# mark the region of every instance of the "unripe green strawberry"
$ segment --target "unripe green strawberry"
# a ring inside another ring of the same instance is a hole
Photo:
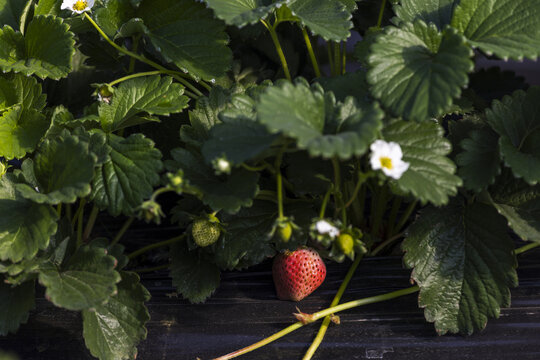
[[[354,241],[351,235],[347,234],[348,233],[344,233],[338,236],[337,243],[341,251],[345,254],[349,254],[353,249],[354,245]]]
[[[205,247],[214,244],[219,238],[221,233],[221,229],[218,223],[209,221],[208,219],[203,218],[199,218],[194,221],[192,225],[192,233],[193,239],[196,244],[201,247]]]
[[[287,242],[289,241],[292,235],[292,227],[290,223],[288,222],[286,222],[278,227],[278,234],[281,240],[286,243]]]
[[[315,250],[308,248],[300,248],[292,252],[287,252],[279,254],[274,258],[272,270],[274,282],[278,298],[284,300],[300,301],[311,293],[321,285],[325,278],[326,274],[326,267],[321,257]]]

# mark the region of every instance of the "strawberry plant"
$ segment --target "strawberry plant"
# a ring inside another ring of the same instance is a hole
[[[310,292],[320,284],[324,263],[352,261],[352,265],[330,307],[315,314],[297,313],[298,321],[279,336],[322,318],[318,336],[303,359],[311,359],[335,312],[419,292],[419,305],[439,334],[478,332],[510,302],[510,288],[517,286],[517,255],[540,245],[540,87],[529,86],[520,78],[497,69],[475,70],[475,61],[484,56],[505,60],[537,59],[540,51],[540,3],[536,0],[361,0],[0,0],[0,297],[0,335],[16,332],[35,306],[36,287],[56,306],[81,313],[84,339],[90,353],[98,359],[134,359],[138,343],[145,339],[149,313],[144,303],[151,297],[138,276],[142,255],[162,247],[169,253],[157,267],[168,269],[178,294],[192,303],[204,302],[219,287],[221,271],[243,270],[275,256],[277,296],[300,301],[297,284],[308,279]],[[415,284],[411,288],[339,305],[340,299],[362,258],[383,252],[401,254]],[[137,248],[124,236],[134,221],[174,224],[178,236]],[[119,218],[117,233],[106,239],[94,231],[98,218]],[[287,254],[309,252],[319,272],[305,272]],[[229,359],[270,342],[266,340],[219,359]],[[351,50],[351,33],[359,38]]]

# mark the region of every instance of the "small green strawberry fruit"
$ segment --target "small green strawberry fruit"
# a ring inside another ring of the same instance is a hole
[[[345,254],[349,254],[353,249],[354,245],[354,241],[351,235],[347,234],[348,233],[344,233],[338,236],[337,243],[341,251]]]
[[[209,246],[215,243],[219,238],[221,234],[221,228],[219,224],[219,220],[214,215],[210,215],[206,218],[199,218],[194,221],[192,225],[192,236],[194,241],[198,246],[203,247]],[[213,219],[218,220],[213,222]]]
[[[289,221],[278,226],[278,234],[280,239],[285,243],[289,241],[292,235],[292,229],[293,231],[291,224],[290,225]]]

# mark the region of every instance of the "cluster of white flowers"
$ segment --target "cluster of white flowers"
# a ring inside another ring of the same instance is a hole
[[[324,220],[319,220],[316,224],[316,229],[319,234],[324,235],[322,234],[327,234],[332,238],[338,237],[340,233],[339,229],[328,222]]]
[[[403,154],[400,145],[394,142],[387,142],[383,140],[377,140],[369,146],[372,152],[370,159],[371,166],[373,170],[382,170],[385,175],[397,180],[402,176],[404,172],[408,170],[410,164],[402,160]]]
[[[61,6],[62,11],[63,10],[70,10],[74,12],[75,13],[80,14],[86,11],[89,11],[94,5],[95,0],[64,0]]]

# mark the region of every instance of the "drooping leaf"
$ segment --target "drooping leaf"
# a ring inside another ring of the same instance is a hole
[[[540,185],[531,186],[525,182],[515,178],[510,172],[505,172],[498,178],[496,183],[490,189],[491,200],[497,211],[507,219],[508,224],[517,235],[523,240],[530,241],[540,242]]]
[[[220,283],[220,271],[218,267],[207,259],[198,251],[189,251],[187,244],[184,242],[179,242],[172,245],[170,250],[171,264],[171,275],[173,283],[179,293],[186,299],[193,303],[199,303],[203,302],[214,293]]]
[[[366,81],[366,72],[361,70],[353,73],[350,72],[343,75],[328,78],[326,77],[317,78],[316,80],[323,87],[326,92],[333,92],[337,100],[342,102],[349,96],[353,96],[360,102],[367,101],[369,94],[369,86]]]
[[[479,48],[489,55],[493,54],[504,59],[510,58],[519,60],[525,58],[536,59],[540,53],[540,3],[535,0],[461,0],[455,9],[451,24],[455,28],[459,30],[469,41],[472,45]]]
[[[265,259],[274,255],[275,251],[271,245],[272,231],[277,214],[277,209],[274,203],[261,201],[256,201],[252,207],[242,210],[233,216],[226,217],[222,220],[227,223],[226,231],[216,245],[215,260],[217,265],[222,269],[227,269],[231,270],[237,267],[241,262],[243,266],[257,264],[261,262]]]
[[[69,28],[60,18],[51,16],[36,16],[29,24],[24,36],[20,33],[14,31],[10,26],[4,26],[0,31],[0,68],[5,71],[11,71],[20,72],[26,75],[34,74],[41,78],[59,79],[68,75],[71,70],[71,62],[75,50],[74,46],[75,42],[73,33],[69,32]]]
[[[335,104],[334,96],[330,93],[324,93],[321,88],[316,86],[311,88],[302,80],[295,83],[283,82],[278,86],[270,87],[261,96],[257,108],[258,119],[272,132],[279,132],[296,139],[299,148],[308,150],[311,155],[329,158],[337,156],[343,159],[347,159],[355,155],[359,156],[364,154],[382,126],[382,119],[384,115],[376,103],[359,103],[351,97],[347,98],[344,103]]]
[[[143,302],[150,300],[150,294],[140,282],[139,276],[131,272],[121,272],[122,281],[117,285],[118,291],[105,305],[100,305],[90,310],[83,310],[83,334],[86,344],[92,355],[98,358],[115,360],[134,359],[137,354],[137,344],[146,338],[147,332],[144,324],[151,318]]]
[[[22,75],[23,74],[7,74],[0,77],[0,110],[6,109],[14,105],[20,104],[24,108],[29,109],[42,110],[46,104],[46,95],[42,93],[42,88],[35,78]]]
[[[404,161],[410,164],[409,168],[395,183],[400,190],[414,196],[422,202],[430,202],[435,205],[442,205],[448,203],[449,197],[457,194],[457,189],[462,183],[461,179],[454,175],[456,171],[456,166],[447,156],[451,150],[451,143],[444,138],[444,130],[441,126],[434,122],[417,123],[404,121],[397,121],[387,126],[383,131],[383,135],[386,140],[396,142],[401,146]]]
[[[501,172],[501,161],[498,149],[498,135],[489,129],[483,129],[481,130],[476,130],[470,133],[468,138],[462,141],[460,145],[463,151],[457,155],[456,162],[459,166],[458,173],[464,182],[464,186],[469,190],[478,191],[482,190],[494,182],[496,177]]]
[[[116,216],[121,214],[132,215],[135,209],[152,194],[153,187],[159,183],[159,173],[162,168],[161,153],[154,147],[154,143],[140,134],[134,134],[125,139],[113,134],[107,134],[107,144],[110,148],[108,159],[102,166],[97,169],[93,180],[91,197],[101,209],[107,209],[111,215]]]
[[[35,281],[30,281],[26,282],[21,285],[13,287],[10,285],[0,281],[0,307],[3,311],[0,311],[0,335],[4,336],[10,333],[15,333],[21,324],[26,322],[29,316],[29,311],[35,307]]]
[[[421,214],[420,218],[409,228],[407,237],[403,244],[403,248],[406,252],[404,259],[406,266],[414,269],[411,276],[420,287],[419,306],[425,308],[425,317],[430,322],[434,322],[439,335],[448,332],[470,334],[474,331],[483,329],[486,325],[488,318],[499,316],[501,306],[510,306],[510,287],[517,285],[516,262],[513,243],[507,234],[505,221],[491,206],[477,203],[466,205],[454,204],[441,208],[426,208]]]
[[[76,311],[94,308],[107,303],[113,295],[117,293],[117,284],[121,279],[119,273],[115,271],[116,259],[108,255],[104,249],[86,245],[79,248],[75,254],[71,257],[64,267],[60,268],[51,262],[43,266],[39,275],[39,282],[46,287],[46,297],[57,306]]]
[[[230,213],[235,213],[239,211],[241,207],[250,207],[258,190],[258,181],[259,177],[258,173],[252,172],[242,169],[233,169],[230,175],[216,176],[212,167],[206,165],[203,158],[197,154],[191,152],[181,148],[176,148],[171,153],[174,160],[167,163],[167,169],[172,172],[182,170],[188,183],[200,191],[201,200],[216,211],[222,209]]]
[[[473,70],[472,51],[465,43],[465,39],[454,30],[447,27],[441,34],[434,24],[426,25],[423,21],[419,20],[413,23],[406,23],[400,28],[388,27],[382,35],[378,36],[371,48],[372,52],[368,59],[370,67],[367,78],[368,82],[372,85],[372,94],[377,98],[395,115],[409,120],[424,121],[444,114],[451,106],[454,98],[459,98],[462,89],[468,82],[468,72]]]
[[[494,101],[491,108],[486,110],[487,121],[500,136],[499,143],[499,148],[503,159],[507,166],[511,168],[515,175],[522,178],[531,185],[538,183],[540,179],[540,87],[531,87],[527,92],[521,91],[517,91],[511,96],[506,96],[500,101]]]
[[[20,17],[22,13],[25,6],[25,1],[21,0],[0,0],[0,24],[4,25],[8,25],[14,28],[18,28],[19,24]]]
[[[25,157],[26,153],[34,151],[38,143],[49,127],[49,122],[44,115],[34,109],[27,109],[18,104],[10,108],[0,116],[0,155],[9,159]]]
[[[213,9],[217,17],[225,21],[229,25],[233,25],[239,27],[243,27],[249,24],[253,24],[264,18],[277,7],[280,6],[283,1],[264,0],[205,0],[208,6]]]
[[[34,257],[39,250],[46,249],[49,244],[50,238],[57,230],[57,214],[52,207],[35,203],[23,198],[15,188],[15,177],[9,174],[5,174],[0,180],[0,219],[0,260],[4,260],[8,259],[13,262],[17,262],[23,259],[29,259]]]
[[[210,139],[203,144],[202,153],[208,163],[217,158],[224,156],[228,160],[234,164],[238,164],[254,158],[262,153],[270,147],[277,137],[276,135],[269,134],[265,126],[246,117],[239,117],[230,119],[226,122],[217,125],[210,130]]]
[[[394,6],[394,11],[400,20],[406,22],[413,22],[417,20],[422,20],[427,24],[432,23],[436,25],[441,31],[446,25],[450,24],[454,9],[459,2],[459,0],[408,0],[406,1],[401,1],[400,5]]]
[[[144,113],[154,115],[167,115],[179,112],[186,108],[189,99],[184,95],[184,87],[177,83],[173,83],[172,78],[168,77],[153,76],[151,77],[137,78],[121,83],[114,93],[113,98],[110,104],[105,103],[101,103],[99,107],[99,115],[103,129],[108,132],[113,132],[128,126],[137,125],[148,121],[147,118],[136,117],[139,114]]]
[[[180,68],[204,80],[211,80],[222,76],[230,67],[232,54],[227,46],[228,37],[224,30],[224,23],[214,18],[213,13],[202,4],[189,0],[142,0],[138,9],[138,16],[142,18],[147,29],[146,34],[156,49],[161,52],[165,59],[173,63]]]
[[[80,141],[78,137],[67,135],[52,140],[48,139],[41,144],[38,152],[33,161],[33,171],[38,184],[38,191],[27,184],[18,184],[17,189],[23,197],[38,203],[46,203],[55,205],[61,203],[73,203],[78,199],[86,196],[91,192],[90,184],[94,173],[95,157],[89,152],[87,143]]]
[[[324,1],[316,0],[290,0],[287,5],[294,15],[300,19],[301,23],[309,28],[312,33],[320,36],[326,40],[336,41],[337,42],[346,40],[350,35],[350,30],[353,26],[351,19],[352,15],[343,2],[339,0],[328,0]]]
[[[121,27],[123,25],[131,19],[135,17],[135,10],[130,0],[108,0],[105,7],[98,8],[94,13],[94,18],[96,22],[109,37],[115,37],[118,31]]]

